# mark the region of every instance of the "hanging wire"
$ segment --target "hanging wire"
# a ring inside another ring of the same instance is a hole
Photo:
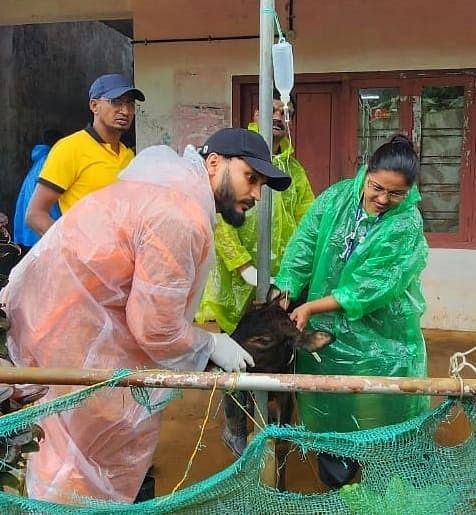
[[[290,126],[290,124],[289,109],[285,109],[284,113],[285,115],[285,121],[286,131],[289,142],[291,149],[293,148],[293,144]],[[287,153],[285,169],[286,173],[290,174],[290,168],[291,152]]]
[[[266,422],[262,425],[258,423],[245,406],[243,406],[233,393],[228,394],[235,403],[245,414],[252,422],[253,424],[261,430],[263,430],[265,424],[266,426]],[[263,418],[261,413],[260,411],[261,418]]]

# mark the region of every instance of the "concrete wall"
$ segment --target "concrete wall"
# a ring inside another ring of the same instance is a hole
[[[397,2],[390,0],[298,0],[294,0],[294,32],[295,73],[312,73],[346,71],[433,69],[476,67],[476,31],[472,28],[476,9],[474,0],[401,0]],[[175,115],[185,107],[200,106],[212,112],[219,108],[224,123],[228,123],[231,104],[231,75],[255,74],[259,72],[259,44],[257,40],[238,40],[227,42],[193,43],[166,43],[135,46],[135,65],[137,81],[147,91],[149,100],[141,119],[139,144],[148,144],[165,134],[174,145],[180,146],[183,127],[177,124]],[[223,2],[219,0],[204,0],[192,3],[186,0],[159,3],[155,0],[131,0],[134,22],[135,39],[156,39],[259,34],[259,2],[255,0],[242,0],[238,2]],[[286,0],[275,0],[283,29],[287,29]],[[211,116],[211,126],[217,121]]]
[[[431,249],[428,265],[423,275],[424,292],[428,303],[428,308],[423,319],[423,325],[428,328],[449,329],[476,331],[476,274],[475,270],[476,256],[476,251],[469,250]]]
[[[476,32],[473,27],[476,10],[474,0],[401,0],[397,2],[390,0],[299,0],[294,2],[294,35],[295,73],[462,68],[476,67]],[[230,125],[231,95],[231,79],[233,75],[259,74],[259,45],[257,40],[239,40],[228,42],[196,43],[178,43],[139,45],[134,47],[136,82],[145,90],[148,100],[144,109],[138,116],[139,147],[165,141],[180,150],[186,142],[198,143],[220,126]],[[132,0],[135,39],[142,39],[259,34],[259,1],[224,2],[217,0],[204,0],[192,4],[184,0],[161,2],[160,10],[155,0]],[[476,251],[432,249],[424,280],[425,293],[428,299],[428,310],[423,325],[434,328],[476,330]],[[277,0],[276,4],[283,29],[288,29],[284,0]]]
[[[69,22],[103,20],[126,19],[131,18],[130,4],[130,0],[86,0],[76,1],[54,0],[2,0],[1,4],[2,8],[0,12],[0,25],[13,25],[28,24]]]
[[[118,71],[130,76],[133,72],[132,51],[129,40],[125,36],[99,22],[70,23],[0,27],[0,41],[1,75],[0,102],[3,108],[2,123],[0,127],[0,209],[12,216],[15,200],[23,178],[30,164],[30,154],[32,146],[40,141],[42,132],[47,128],[57,128],[69,133],[85,126],[90,120],[87,92],[91,83],[99,74]]]

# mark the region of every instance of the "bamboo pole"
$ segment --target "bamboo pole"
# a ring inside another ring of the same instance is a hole
[[[400,377],[322,375],[292,374],[232,373],[210,372],[179,372],[155,369],[136,371],[118,381],[117,386],[133,386],[157,388],[212,389],[216,380],[218,389],[228,390],[286,391],[339,393],[398,394],[418,394],[436,396],[476,396],[476,379],[463,379],[463,384],[458,378],[422,378]],[[7,367],[0,369],[0,383],[11,384],[74,385],[91,385],[113,379],[114,370],[102,369],[33,368]]]

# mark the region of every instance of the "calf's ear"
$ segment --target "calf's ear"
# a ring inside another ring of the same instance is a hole
[[[279,301],[283,298],[283,294],[281,290],[275,286],[271,284],[267,294],[267,303],[270,304],[279,303]]]

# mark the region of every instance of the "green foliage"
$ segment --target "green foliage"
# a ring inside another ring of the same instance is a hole
[[[451,513],[457,499],[456,491],[453,496],[449,486],[441,484],[434,484],[428,487],[416,488],[408,481],[404,480],[398,476],[392,476],[383,495],[371,489],[368,485],[358,484],[346,485],[338,491],[352,514],[379,515],[426,515],[440,509],[440,513]],[[442,506],[442,499],[446,504]]]

